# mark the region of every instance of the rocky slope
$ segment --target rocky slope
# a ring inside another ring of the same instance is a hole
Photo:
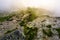
[[[35,15],[36,12],[34,11],[35,9],[34,10],[30,9],[28,10],[24,11],[26,10],[23,11],[22,9],[22,11],[15,14],[8,15],[6,16],[0,17],[0,40],[60,40],[60,18],[52,17],[48,15],[39,15],[41,16],[37,15],[39,16]],[[43,13],[44,13],[44,12],[43,11]]]

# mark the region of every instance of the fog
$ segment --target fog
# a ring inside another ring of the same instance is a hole
[[[9,11],[16,10],[20,8],[27,7],[34,7],[48,9],[46,10],[52,11],[55,16],[60,16],[60,0],[0,0],[0,12],[3,11]]]

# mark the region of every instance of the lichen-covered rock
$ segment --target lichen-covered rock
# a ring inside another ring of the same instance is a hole
[[[20,31],[17,30],[9,34],[5,35],[4,36],[0,38],[0,40],[24,40],[24,37]]]

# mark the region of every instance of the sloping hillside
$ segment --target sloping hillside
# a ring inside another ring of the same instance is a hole
[[[43,9],[27,8],[27,9],[25,9],[25,10],[23,9],[23,10],[17,11],[12,13],[13,13],[6,16],[2,16],[2,17],[0,17],[0,40],[60,40],[60,32],[59,31],[60,31],[60,27],[58,25],[60,24],[58,23],[59,21],[57,21],[58,19],[55,18],[56,18],[49,15],[50,12],[46,10],[43,10]],[[45,13],[47,13],[45,14]],[[46,14],[48,14],[46,15]]]

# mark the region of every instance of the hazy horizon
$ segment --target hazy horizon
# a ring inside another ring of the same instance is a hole
[[[27,7],[34,7],[39,8],[43,8],[50,11],[54,13],[55,16],[59,16],[60,18],[60,0],[0,0],[0,12],[3,11],[16,10],[20,8]]]

